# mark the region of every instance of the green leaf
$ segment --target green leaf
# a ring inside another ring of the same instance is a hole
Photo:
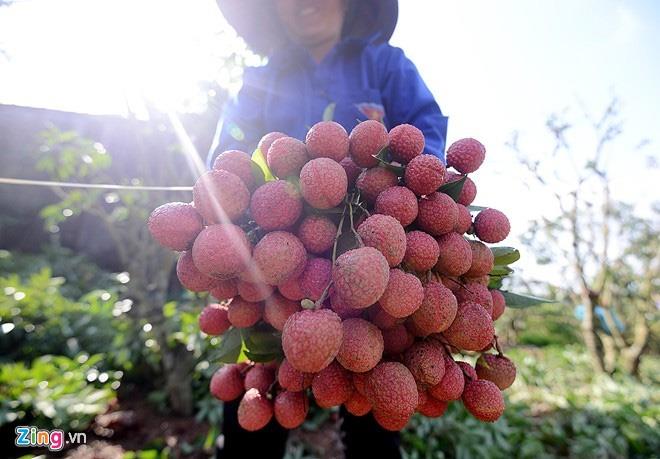
[[[212,354],[209,360],[213,361],[217,361],[225,363],[235,363],[237,360],[241,350],[242,344],[241,333],[240,329],[234,327],[223,334],[221,343],[216,352]]]
[[[458,198],[463,188],[463,186],[466,180],[467,176],[462,176],[461,179],[451,182],[445,184],[438,188],[438,192],[441,192],[450,196],[454,201],[458,202]]]
[[[489,275],[494,276],[506,276],[512,273],[513,271],[514,270],[505,265],[495,265],[489,274]]]
[[[390,157],[390,151],[388,146],[381,149],[376,155],[373,155],[379,162],[381,166],[386,168],[394,172],[399,177],[403,176],[405,170],[405,166],[397,164],[392,164]]]
[[[519,309],[535,306],[542,304],[551,303],[556,303],[557,301],[549,299],[527,295],[518,294],[506,291],[501,291],[505,299],[507,307],[516,308],[521,308]]]
[[[491,289],[501,289],[503,282],[503,280],[505,276],[490,276],[489,281],[488,288]]]
[[[484,210],[488,208],[488,207],[474,205],[470,205],[469,207],[468,205],[468,210],[472,212],[476,212]]]
[[[266,179],[265,178],[265,174],[260,165],[253,159],[251,162],[251,166],[252,174],[255,180],[255,183],[257,187],[264,183]],[[269,170],[267,166],[265,167]]]
[[[252,162],[256,165],[263,175],[265,181],[271,181],[275,180],[275,178],[268,166],[264,155],[258,147],[252,154]]]
[[[261,363],[274,361],[275,360],[279,360],[282,358],[282,354],[278,352],[276,353],[260,354],[251,352],[246,350],[244,353],[246,357],[250,360],[254,362],[261,362]]]
[[[500,247],[491,247],[491,250],[494,256],[494,261],[495,265],[508,265],[514,263],[520,259],[520,252],[516,248],[510,247],[506,247],[502,246]]]
[[[241,330],[241,332],[246,348],[246,353],[257,354],[266,354],[279,353],[281,346],[281,339],[279,335],[271,330],[259,330],[252,328]]]
[[[323,121],[333,121],[335,112],[336,104],[334,101],[326,106],[323,112],[323,116],[322,117]]]

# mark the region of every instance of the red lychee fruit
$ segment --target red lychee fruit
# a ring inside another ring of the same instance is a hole
[[[374,410],[382,414],[388,414],[397,416],[410,416],[414,413],[418,403],[418,392],[415,380],[411,372],[402,364],[398,362],[381,362],[370,372],[365,385],[365,395],[371,404]]]
[[[478,277],[488,275],[493,268],[494,264],[494,256],[491,250],[486,245],[479,241],[469,241],[470,246],[472,253],[472,262],[469,270],[464,275],[468,277]]]
[[[300,283],[300,276],[297,278],[292,278],[286,281],[278,286],[278,290],[285,298],[296,301],[299,301],[305,298],[305,294],[302,290]]]
[[[365,308],[375,303],[383,294],[387,286],[389,277],[389,266],[386,259],[381,252],[372,247],[364,247],[347,251],[336,259],[332,272],[332,276],[335,290],[348,306],[355,308]]]
[[[481,305],[492,316],[493,305],[492,296],[486,286],[475,283],[474,283],[463,286],[465,287],[458,289],[455,295],[459,304],[470,301]]]
[[[303,219],[298,229],[297,234],[307,251],[314,254],[320,254],[328,250],[333,247],[335,238],[337,233],[337,226],[327,217],[319,215],[309,215]]]
[[[389,132],[389,145],[392,158],[404,164],[408,163],[414,158],[422,154],[425,145],[424,134],[417,128],[409,124],[403,124],[393,127]]]
[[[472,218],[469,210],[466,206],[457,203],[457,222],[454,228],[455,233],[464,234],[469,231],[472,225]]]
[[[216,157],[212,170],[223,170],[234,174],[238,176],[250,191],[254,190],[259,183],[263,181],[263,175],[259,180],[255,179],[255,171],[254,164],[251,159],[250,155],[242,151],[236,150],[229,150],[222,153]]]
[[[443,193],[435,192],[419,200],[419,211],[417,219],[417,223],[421,229],[434,236],[438,236],[452,231],[457,222],[458,212],[456,204],[451,197]]]
[[[424,290],[420,280],[415,275],[407,273],[399,269],[391,269],[387,286],[379,301],[380,306],[391,315],[398,318],[406,317],[414,313],[420,306],[424,298]]]
[[[378,249],[385,257],[390,267],[393,267],[401,263],[406,252],[406,234],[402,225],[394,218],[388,215],[375,214],[370,216],[358,227],[357,231],[365,245],[371,247]]]
[[[374,410],[373,415],[375,421],[384,429],[390,431],[397,432],[402,430],[407,424],[411,417],[411,415],[403,415],[385,412],[377,411]]]
[[[300,310],[300,304],[296,301],[290,300],[277,293],[275,293],[267,299],[266,298],[263,314],[263,319],[277,330],[282,331],[286,321],[291,315]]]
[[[263,136],[260,140],[257,147],[262,153],[265,160],[271,145],[278,139],[283,138],[288,136],[281,132],[275,132],[271,132]]]
[[[485,158],[485,148],[478,140],[471,138],[463,138],[451,144],[447,151],[446,157],[448,166],[452,167],[462,174],[466,174],[474,172],[481,166]]]
[[[353,189],[360,174],[362,173],[363,169],[354,163],[350,157],[346,157],[340,161],[340,165],[343,167],[347,175],[348,185],[348,189]]]
[[[418,341],[405,351],[404,358],[404,362],[406,366],[410,371],[418,384],[424,387],[437,385],[442,379],[445,372],[445,365],[444,361],[445,353],[443,349],[439,343],[430,341]]]
[[[315,124],[307,133],[305,143],[307,147],[308,153],[311,158],[328,158],[338,162],[347,156],[349,151],[349,138],[347,133],[343,126],[336,122],[332,121],[322,121]]]
[[[490,208],[482,210],[475,218],[474,227],[476,236],[482,241],[490,243],[497,243],[502,241],[508,236],[510,229],[510,224],[508,219],[505,214],[495,209]]]
[[[465,381],[474,380],[478,379],[478,376],[475,369],[468,362],[460,361],[456,361],[457,366],[458,365],[462,372],[464,376]]]
[[[251,256],[251,248],[245,232],[238,226],[231,224],[220,224],[209,226],[202,230],[195,240],[192,250],[192,255],[195,266],[203,273],[219,279],[228,279],[234,277],[244,269]]]
[[[459,278],[444,275],[440,275],[440,280],[444,286],[451,290],[453,294],[460,288],[462,288],[462,283]]]
[[[256,389],[249,389],[244,395],[239,405],[237,413],[239,425],[244,429],[248,431],[255,431],[259,430],[267,425],[273,416],[273,408],[270,401]]]
[[[474,200],[476,196],[477,192],[476,186],[472,180],[468,177],[466,177],[464,184],[456,202],[465,206],[469,206]],[[445,175],[445,183],[450,183],[461,179],[464,176],[450,171],[447,171]]]
[[[369,371],[381,360],[384,346],[382,333],[375,325],[361,318],[353,318],[342,321],[343,333],[343,340],[338,354],[336,358],[339,363],[348,370],[358,373]]]
[[[381,306],[377,303],[368,309],[367,312],[368,317],[371,322],[382,330],[390,329],[403,322],[404,319],[395,317],[383,310]]]
[[[307,254],[303,244],[296,236],[291,233],[284,231],[273,231],[265,235],[255,246],[253,252],[253,259],[256,266],[263,278],[264,282],[270,285],[278,285],[283,283],[290,278],[299,276],[303,271],[305,267]]]
[[[424,288],[424,298],[421,305],[413,314],[411,318],[413,322],[423,334],[424,336],[428,336],[429,334],[442,332],[448,328],[454,320],[457,312],[457,301],[453,293],[441,283],[437,282],[429,282]]]
[[[489,422],[494,422],[503,414],[505,407],[504,399],[500,390],[493,382],[485,380],[476,380],[467,382],[462,397],[463,403],[467,410],[476,418],[482,421]]]
[[[367,414],[371,409],[371,405],[366,397],[356,390],[354,390],[348,400],[343,404],[348,412],[355,416],[362,416]]]
[[[192,252],[190,251],[181,253],[177,262],[176,270],[179,281],[185,288],[194,292],[198,292],[207,291],[214,286],[216,280],[198,270],[193,261]]]
[[[210,290],[211,295],[219,301],[228,300],[232,298],[238,294],[237,286],[235,279],[229,279],[227,280],[215,280],[211,289]]]
[[[436,264],[438,260],[439,252],[438,244],[432,236],[422,231],[411,231],[406,234],[406,249],[403,261],[406,267],[417,272],[425,272],[431,270]]]
[[[249,327],[257,323],[262,317],[262,304],[247,301],[240,297],[235,297],[228,306],[228,318],[232,325],[238,328],[244,328]]]
[[[492,319],[490,315],[481,305],[471,302],[466,302],[459,305],[456,317],[454,321],[448,329],[442,333],[451,345],[463,350],[470,351],[478,351],[484,348],[491,343],[494,337],[494,329]]]
[[[445,170],[445,166],[435,155],[425,154],[413,158],[406,167],[404,178],[407,187],[413,191],[418,196],[428,195],[436,191],[444,182]]]
[[[479,284],[483,286],[488,286],[490,278],[489,275],[482,275],[484,276],[474,277],[470,277],[464,276],[462,279],[465,285],[475,284]]]
[[[274,180],[266,183],[257,188],[252,196],[250,204],[250,211],[253,219],[261,228],[267,231],[286,229],[292,227],[301,215],[303,205],[300,193],[293,184],[283,180]]]
[[[180,202],[170,202],[157,207],[151,214],[148,221],[148,227],[151,234],[158,243],[167,248],[177,251],[184,251],[189,249],[196,237],[203,228],[203,221],[201,216],[191,204]]]
[[[197,180],[193,188],[193,199],[195,208],[209,224],[218,223],[224,223],[237,220],[243,216],[249,205],[250,193],[243,181],[235,174],[222,170],[212,170],[204,173]]]
[[[513,362],[503,355],[487,354],[482,354],[476,362],[475,367],[479,379],[483,379],[491,381],[496,384],[500,390],[505,390],[513,384],[516,376],[516,368]]]
[[[292,314],[285,324],[282,334],[282,347],[287,360],[298,371],[309,373],[315,373],[320,371],[331,363],[336,356],[341,345],[343,334],[340,317],[328,308],[319,310],[305,310]]]
[[[382,334],[384,342],[384,354],[393,355],[402,353],[412,345],[414,341],[414,337],[403,324],[398,324],[393,327],[388,329],[382,330]]]
[[[275,379],[275,373],[273,368],[269,366],[261,364],[256,364],[245,373],[244,381],[245,391],[255,388],[262,394],[266,394],[273,383]]]
[[[280,178],[297,177],[304,164],[309,160],[305,144],[300,140],[290,137],[282,137],[273,142],[267,153],[267,163],[269,168],[275,176]]]
[[[442,416],[445,412],[448,406],[447,402],[438,400],[431,396],[427,395],[423,403],[422,403],[417,407],[417,411],[421,414],[427,417],[432,418],[437,418]]]
[[[203,309],[199,316],[198,323],[199,321],[199,329],[207,335],[216,336],[220,335],[230,328],[231,324],[228,319],[228,308],[226,305],[216,304],[210,304]]]
[[[356,182],[356,186],[359,191],[362,198],[369,204],[374,204],[379,194],[386,189],[398,185],[398,177],[394,172],[384,167],[373,167],[362,172]]]
[[[300,372],[291,366],[285,358],[278,368],[277,380],[281,387],[287,390],[296,392],[297,391],[301,391],[311,386],[313,374]]]
[[[402,186],[392,186],[382,191],[376,199],[375,208],[375,213],[392,216],[400,222],[403,227],[408,226],[417,218],[419,209],[418,205],[418,201],[414,193],[407,188]]]
[[[351,373],[344,368],[335,361],[315,375],[312,381],[312,392],[319,407],[328,408],[340,405],[348,400],[353,391]]]
[[[404,324],[409,332],[415,337],[418,338],[424,338],[428,336],[428,333],[424,330],[418,327],[414,321],[413,321],[411,316],[407,318],[406,318],[404,322]]]
[[[240,296],[245,300],[251,302],[259,302],[269,298],[273,294],[274,290],[273,286],[260,282],[255,283],[239,280],[237,283],[237,288]]]
[[[362,309],[356,309],[351,307],[347,305],[343,299],[338,295],[334,289],[331,289],[330,298],[330,308],[342,318],[342,320],[359,317],[363,311]]]
[[[366,386],[367,380],[371,372],[366,372],[364,373],[352,373],[352,380],[355,391],[362,395],[366,395]]]
[[[435,271],[448,276],[460,276],[466,273],[470,269],[472,262],[472,250],[468,241],[462,236],[455,232],[449,232],[438,237],[437,241],[439,249],[439,255],[438,260],[434,268]]]
[[[436,385],[428,389],[428,393],[435,399],[443,401],[450,401],[460,399],[464,389],[465,379],[463,372],[460,367],[451,357],[446,355],[445,358],[445,373],[441,381]]]
[[[378,166],[378,161],[374,156],[378,154],[388,143],[388,134],[386,128],[382,123],[375,120],[368,120],[359,123],[354,127],[349,136],[350,146],[350,154],[353,160],[358,166],[368,168]]]
[[[236,399],[242,395],[244,391],[244,384],[240,366],[236,364],[227,364],[219,368],[213,375],[210,382],[210,393],[216,398],[222,401],[228,402]]]
[[[308,410],[308,403],[306,395],[302,392],[281,391],[275,398],[274,403],[274,414],[277,421],[281,426],[287,429],[294,429],[300,426],[305,420]]]
[[[332,274],[332,264],[330,260],[323,258],[310,258],[306,264],[303,272],[299,280],[301,289],[304,293],[305,297],[314,301],[319,300],[330,282]]]
[[[492,317],[494,321],[496,320],[504,313],[506,305],[505,299],[501,291],[497,290],[489,290],[492,298],[493,306],[492,313]]]
[[[329,209],[335,207],[340,204],[346,195],[348,184],[348,179],[343,167],[337,162],[328,158],[318,158],[310,161],[304,165],[300,173],[300,187],[303,198],[313,207],[319,209]]]

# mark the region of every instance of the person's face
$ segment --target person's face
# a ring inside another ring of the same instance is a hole
[[[340,38],[345,13],[345,6],[346,0],[275,0],[277,13],[281,22],[291,39],[304,46],[313,47],[326,42]]]

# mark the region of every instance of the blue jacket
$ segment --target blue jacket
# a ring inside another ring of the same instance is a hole
[[[334,103],[333,120],[342,124],[348,132],[360,121],[368,119],[381,119],[388,128],[405,123],[413,124],[424,132],[426,143],[426,153],[434,154],[443,161],[447,128],[447,120],[413,64],[400,49],[387,44],[373,44],[358,38],[345,38],[317,65],[305,49],[291,45],[274,54],[265,66],[245,69],[243,86],[236,98],[229,103],[220,121],[208,160],[209,165],[222,150],[237,149],[251,153],[262,136],[271,131],[280,131],[290,136],[303,140],[309,127],[322,120],[325,112],[330,112]]]

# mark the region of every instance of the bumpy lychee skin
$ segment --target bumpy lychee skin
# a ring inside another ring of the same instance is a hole
[[[435,271],[448,276],[460,276],[466,273],[470,268],[472,264],[472,250],[468,241],[462,236],[455,232],[449,232],[438,237],[437,240],[439,251],[439,256],[436,264],[434,268]]]
[[[308,153],[311,158],[329,158],[338,162],[347,156],[349,151],[349,138],[347,132],[339,123],[332,121],[322,121],[313,125],[306,135],[305,143],[307,147]]]
[[[235,279],[229,279],[227,280],[215,280],[211,289],[210,290],[211,295],[219,301],[228,300],[232,298],[238,294],[238,292]]]
[[[350,146],[350,154],[353,160],[358,166],[367,168],[378,166],[378,160],[373,156],[378,154],[381,149],[387,146],[389,140],[387,130],[383,124],[375,120],[368,120],[359,123],[354,127],[349,136]]]
[[[416,195],[421,196],[433,193],[444,183],[445,170],[445,166],[435,155],[425,154],[413,158],[406,167],[404,178],[407,187],[413,191]]]
[[[451,324],[454,320],[457,312],[457,301],[453,293],[441,283],[437,282],[429,282],[424,288],[424,298],[421,305],[413,314],[411,318],[415,325],[423,332],[424,336],[434,333],[439,333],[445,331]]]
[[[424,290],[420,280],[415,275],[406,273],[399,269],[391,269],[387,286],[379,301],[380,306],[391,315],[398,318],[406,317],[414,313],[420,306],[424,297]]]
[[[478,277],[487,275],[493,269],[494,263],[494,256],[491,250],[486,245],[479,241],[469,241],[470,246],[472,253],[472,262],[469,270],[464,275],[468,277]]]
[[[256,431],[266,426],[273,416],[273,408],[271,403],[266,397],[264,393],[263,395],[256,389],[251,389],[244,394],[239,404],[238,411],[238,421],[240,426],[247,431]]]
[[[240,366],[236,364],[227,364],[219,368],[212,377],[210,383],[210,391],[213,396],[218,399],[226,402],[234,400],[241,396],[244,391],[244,384]]]
[[[199,316],[198,323],[199,321],[199,329],[207,335],[216,336],[220,335],[230,328],[231,324],[228,319],[228,309],[226,305],[216,304],[210,304],[203,309]]]
[[[299,301],[305,298],[305,294],[302,289],[300,283],[300,276],[297,278],[292,278],[286,281],[278,286],[278,290],[285,298],[296,301]]]
[[[278,139],[283,138],[288,136],[284,133],[275,131],[276,132],[271,132],[263,136],[260,140],[257,147],[262,153],[265,160],[271,145]]]
[[[445,412],[448,406],[447,402],[438,400],[431,396],[427,396],[423,403],[418,406],[417,411],[421,414],[427,417],[432,418],[437,418],[442,416]]]
[[[411,231],[406,234],[406,251],[403,261],[406,266],[413,271],[422,272],[431,270],[436,264],[438,260],[439,252],[438,244],[432,236],[422,231]]]
[[[474,200],[476,196],[477,192],[476,186],[472,180],[467,176],[457,200],[457,203],[461,204],[465,206],[469,206]],[[448,183],[456,181],[462,178],[464,176],[450,171],[447,171],[445,178],[445,183]]]
[[[355,416],[363,416],[367,414],[371,409],[371,405],[366,397],[356,390],[354,390],[350,397],[344,404],[345,407],[348,412]]]
[[[457,366],[458,365],[462,372],[464,376],[465,381],[478,379],[478,376],[475,369],[468,362],[460,361],[456,361]]]
[[[474,172],[481,166],[485,158],[485,147],[478,140],[471,138],[465,138],[457,141],[450,145],[447,151],[446,157],[448,166],[452,167],[462,174],[466,174]]]
[[[367,314],[368,318],[371,322],[382,330],[390,329],[394,327],[399,324],[403,323],[404,319],[395,317],[386,312],[380,305],[377,303],[371,307],[367,309]]]
[[[285,358],[278,368],[277,379],[281,387],[287,390],[295,392],[304,390],[312,385],[313,374],[307,373],[303,373],[293,368]]]
[[[381,362],[370,372],[365,385],[365,395],[374,409],[382,414],[389,414],[401,416],[409,416],[413,414],[418,404],[418,392],[416,383],[412,374],[405,365],[398,362]]]
[[[386,189],[398,185],[398,176],[392,171],[383,167],[373,167],[362,172],[356,182],[356,186],[360,193],[362,198],[369,204],[374,204],[380,193]]]
[[[262,394],[266,394],[269,388],[275,380],[275,373],[273,368],[267,365],[261,364],[256,364],[245,373],[244,381],[245,391],[255,388]]]
[[[332,264],[330,260],[323,258],[312,258],[307,261],[303,272],[299,279],[301,289],[306,298],[316,301],[320,299],[324,291],[330,282],[332,274]]]
[[[352,380],[355,391],[361,394],[366,396],[366,386],[369,375],[370,377],[370,372],[363,373],[352,373]]]
[[[282,331],[287,319],[293,314],[301,309],[299,302],[287,299],[278,293],[275,293],[267,299],[266,298],[263,314],[264,321],[268,323],[277,330]]]
[[[267,163],[269,168],[276,177],[283,178],[294,176],[297,177],[302,167],[309,159],[305,145],[302,141],[291,137],[284,137],[275,140],[272,144],[267,153]]]
[[[379,411],[374,410],[373,413],[374,420],[384,429],[390,431],[397,432],[402,430],[406,426],[409,421],[411,417],[410,415],[403,415],[395,414]]]
[[[384,342],[384,354],[390,355],[394,355],[402,353],[412,345],[414,341],[414,338],[403,324],[398,324],[391,328],[382,331],[382,334]]]
[[[394,186],[386,189],[381,192],[376,199],[375,208],[376,213],[392,216],[398,220],[404,227],[409,225],[417,218],[419,209],[417,199],[414,193],[406,187],[400,186]]]
[[[360,175],[362,173],[363,169],[356,164],[354,162],[350,157],[346,157],[340,161],[340,164],[344,169],[347,175],[348,185],[348,190],[353,189],[356,183],[357,179]]]
[[[274,401],[274,414],[277,421],[281,426],[287,429],[294,429],[300,426],[305,420],[308,410],[308,403],[306,395],[302,392],[281,391],[276,397]]]
[[[421,229],[434,236],[439,236],[451,232],[456,224],[458,216],[458,211],[455,203],[451,197],[443,193],[435,192],[419,200],[419,211],[417,219],[417,223]]]
[[[291,233],[284,231],[273,231],[265,235],[255,246],[253,252],[253,259],[257,269],[258,269],[263,277],[263,281],[270,285],[277,285],[281,284],[290,278],[299,276],[305,267],[307,254],[303,244],[296,236]]]
[[[195,266],[203,273],[219,279],[228,279],[234,277],[244,269],[250,257],[251,251],[250,244],[244,231],[238,226],[231,224],[210,225],[200,232],[193,245],[192,255]]]
[[[461,398],[465,384],[465,380],[463,372],[458,364],[449,356],[445,356],[445,373],[441,381],[436,385],[428,389],[428,393],[437,400],[448,401],[457,400]]]
[[[375,367],[382,357],[384,344],[381,331],[374,325],[363,319],[357,318],[353,318],[342,321],[343,333],[343,340],[338,354],[336,358],[341,365],[348,370],[358,373],[366,372]]]
[[[365,308],[375,303],[383,294],[387,286],[389,278],[389,266],[387,261],[380,251],[372,247],[364,247],[347,251],[336,259],[332,272],[332,277],[335,290],[348,306],[355,308]]]
[[[267,231],[286,229],[292,227],[296,222],[300,216],[302,211],[302,200],[300,194],[294,185],[284,180],[274,180],[266,183],[257,188],[252,196],[250,204],[250,212],[255,222],[263,229]]]
[[[255,178],[255,171],[250,156],[245,152],[237,150],[228,150],[217,156],[214,162],[213,167],[214,170],[224,170],[233,173],[239,177],[250,191],[254,190],[259,183]],[[262,178],[258,181],[263,181],[263,176]]]
[[[185,288],[194,292],[208,291],[212,287],[217,280],[201,272],[194,264],[191,250],[181,253],[177,262],[176,270],[179,281]]]
[[[342,320],[359,317],[362,315],[363,310],[353,308],[347,305],[344,300],[340,297],[334,289],[331,289],[330,298],[330,308],[342,318]]]
[[[262,305],[259,303],[255,303],[247,301],[240,297],[235,297],[228,306],[228,318],[232,325],[238,328],[244,328],[249,327],[257,323],[262,318]]]
[[[196,237],[203,228],[203,221],[201,216],[191,204],[180,202],[170,202],[157,207],[151,214],[148,221],[148,228],[154,239],[163,246],[176,251],[184,251],[189,249]]]
[[[462,204],[457,204],[457,221],[453,231],[460,234],[464,234],[469,231],[472,225],[472,218],[470,212],[468,208]]]
[[[312,381],[312,391],[318,405],[323,408],[328,408],[333,406],[337,406],[348,400],[353,391],[351,374],[344,368],[336,362],[335,361],[315,375]]]
[[[337,232],[337,226],[327,217],[319,215],[309,215],[303,219],[298,229],[297,234],[307,251],[314,254],[320,254],[328,250],[333,247],[334,242]]]
[[[418,384],[424,387],[437,385],[442,379],[445,372],[445,365],[444,360],[445,354],[440,344],[429,341],[419,341],[412,345],[404,354],[404,363],[413,375]]]
[[[414,126],[407,124],[401,124],[391,129],[389,133],[389,145],[392,158],[405,164],[409,163],[412,159],[422,154],[425,144],[424,135],[419,129]]]
[[[484,349],[487,345],[491,343],[494,337],[494,329],[492,319],[490,315],[481,305],[471,302],[466,302],[459,305],[456,317],[454,321],[448,329],[443,333],[449,344],[463,350],[470,351],[476,351]]]
[[[274,287],[268,284],[261,282],[254,283],[241,280],[237,281],[237,288],[240,296],[245,300],[251,302],[260,302],[270,297],[274,291]]]
[[[465,286],[457,290],[456,295],[457,301],[460,303],[471,301],[479,304],[492,315],[493,304],[490,292],[485,285],[475,283],[465,284]]]
[[[336,356],[341,345],[343,334],[340,317],[332,311],[327,309],[319,310],[304,310],[291,315],[285,324],[282,334],[282,348],[289,363],[299,371],[307,373],[316,373],[329,365]]]
[[[492,313],[492,317],[494,321],[498,319],[504,313],[506,306],[505,299],[501,291],[497,290],[489,290],[492,298],[493,306]]]
[[[346,195],[348,185],[348,181],[346,173],[343,167],[337,162],[328,158],[318,158],[310,161],[304,165],[300,173],[300,187],[303,198],[313,207],[319,209],[330,209],[340,204]]]
[[[468,411],[476,418],[485,422],[494,422],[503,414],[505,407],[504,399],[500,390],[493,382],[485,380],[476,380],[467,382],[462,396],[463,403]]]
[[[510,387],[514,382],[516,375],[516,368],[513,362],[503,355],[487,354],[482,354],[476,362],[475,367],[479,379],[483,379],[491,381],[497,385],[500,390],[504,390]]]
[[[197,180],[193,188],[193,200],[195,209],[200,213],[207,223],[211,224],[237,220],[243,216],[249,205],[250,193],[243,181],[235,174],[222,170],[212,170],[204,173]]]
[[[475,218],[474,225],[475,235],[481,240],[485,242],[492,243],[500,242],[506,238],[510,231],[510,224],[508,219],[505,214],[495,209],[490,208],[480,211]]]
[[[373,247],[379,250],[385,257],[390,267],[394,267],[401,263],[406,252],[406,234],[402,225],[394,218],[388,215],[375,214],[370,216],[358,227],[357,231],[366,246]]]

